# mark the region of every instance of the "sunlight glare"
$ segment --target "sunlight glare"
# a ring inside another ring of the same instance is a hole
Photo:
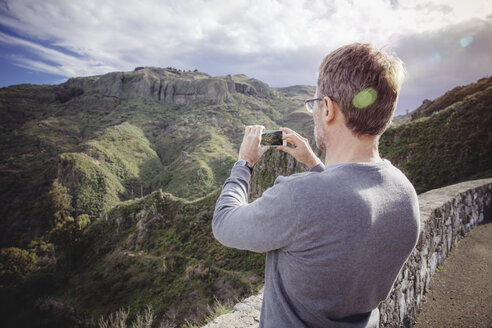
[[[465,48],[467,47],[473,42],[474,38],[473,36],[469,35],[460,39],[459,44],[460,42],[461,47]]]

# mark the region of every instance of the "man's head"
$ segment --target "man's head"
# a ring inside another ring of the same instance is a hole
[[[322,98],[328,96],[335,100],[346,121],[345,125],[357,136],[365,135],[378,136],[382,134],[390,124],[396,104],[400,87],[403,81],[404,71],[401,60],[389,54],[380,51],[369,44],[355,43],[338,48],[327,55],[319,67],[316,97]]]

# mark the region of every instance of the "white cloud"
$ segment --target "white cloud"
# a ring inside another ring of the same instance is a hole
[[[29,49],[44,61],[31,59],[19,54],[10,56],[10,59],[19,66],[25,68],[68,77],[78,74],[86,75],[97,74],[101,69],[104,70],[109,71],[114,69],[114,67],[108,66],[104,66],[95,62],[89,58],[79,58],[75,56],[68,55],[62,52],[16,37],[11,36],[4,33],[0,32],[0,43],[5,43],[16,46],[20,46]]]
[[[164,1],[152,0],[132,1],[128,0],[82,1],[47,0],[41,1],[19,0],[5,0],[0,3],[0,24],[14,31],[19,37],[1,34],[0,43],[20,46],[33,55],[17,58],[16,63],[25,67],[68,77],[100,74],[115,70],[126,71],[138,66],[172,66],[184,69],[198,69],[213,75],[244,73],[274,85],[283,85],[307,83],[313,84],[317,67],[325,54],[341,45],[356,41],[371,42],[377,45],[397,44],[401,38],[432,33],[476,18],[483,19],[492,13],[492,2],[483,0],[364,0],[358,1],[336,0],[331,1],[315,0],[239,0],[233,1],[211,0]],[[416,64],[414,74],[423,70]],[[30,40],[23,43],[19,36]]]

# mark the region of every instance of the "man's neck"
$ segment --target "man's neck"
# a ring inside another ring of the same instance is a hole
[[[341,135],[337,138],[327,145],[325,152],[325,166],[326,166],[344,163],[361,162],[381,162],[382,160],[379,154],[378,145],[379,138],[366,135],[359,137],[357,137],[350,132],[350,134]]]

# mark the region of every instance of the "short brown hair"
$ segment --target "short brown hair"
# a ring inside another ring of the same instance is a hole
[[[391,122],[404,74],[403,64],[401,60],[394,56],[377,49],[370,44],[355,43],[338,48],[327,55],[319,67],[317,86],[317,97],[326,96],[332,96],[338,103],[346,119],[346,125],[355,134],[359,136],[364,134],[379,135],[383,133]],[[358,99],[369,99],[361,103]]]

